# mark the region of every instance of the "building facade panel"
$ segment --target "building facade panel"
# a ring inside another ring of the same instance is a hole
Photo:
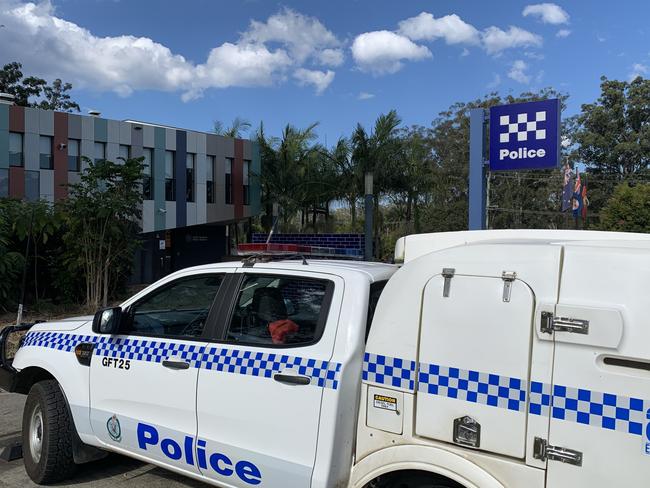
[[[26,170],[40,170],[40,162],[39,135],[38,133],[26,132],[24,135],[23,145],[24,144],[23,150],[24,158],[24,166]]]
[[[39,134],[41,135],[54,136],[54,112],[45,110],[38,110],[39,116]]]
[[[88,167],[88,162],[86,158],[93,160],[94,152],[94,140],[82,139],[80,146],[80,152],[82,157],[80,167],[82,171],[86,170]]]
[[[74,114],[68,114],[68,134],[69,138],[80,140],[82,139],[82,117],[78,115]]]
[[[40,198],[49,202],[52,203],[54,202],[54,171],[50,170],[42,169],[40,172]]]
[[[148,126],[143,126],[144,144],[145,147],[154,147],[154,156],[152,164],[153,169],[154,195],[155,206],[154,215],[154,230],[162,230],[166,228],[165,199],[165,158],[166,136],[165,129],[156,127],[155,134],[155,138],[153,146],[147,146],[147,130]],[[149,127],[152,131],[154,127]]]
[[[14,132],[18,132],[22,133],[25,132],[25,107],[17,106],[9,106],[9,131]],[[7,105],[3,105],[3,107],[7,108]]]
[[[186,167],[187,145],[188,133],[181,130],[176,130],[176,137],[175,166],[176,192],[176,227],[183,227],[186,225],[187,213],[186,207],[187,203],[186,194]]]
[[[120,122],[115,120],[107,120],[107,142],[120,144]]]
[[[164,215],[165,219],[164,229],[172,229],[176,228],[176,223],[177,219],[176,212],[176,202],[166,201],[165,204],[165,211]]]
[[[11,198],[16,198],[20,199],[25,197],[25,172],[23,167],[9,167],[9,194]]]
[[[154,127],[147,125],[142,125],[143,137],[143,146],[146,147],[152,148],[156,147],[154,137]],[[165,149],[165,144],[159,149]],[[163,136],[162,141],[166,138]],[[165,129],[162,129],[164,134]]]
[[[119,122],[119,144],[130,145],[132,144],[132,124],[125,122]]]
[[[82,116],[81,119],[81,139],[88,141],[94,141],[95,133],[94,124],[95,118],[91,116]]]
[[[166,148],[164,149],[174,151],[176,150],[176,130],[174,129],[166,129]]]
[[[94,140],[98,142],[108,142],[108,124],[106,119],[95,117],[94,122]]]
[[[150,200],[144,200],[142,208],[142,231],[145,233],[154,231],[154,211],[155,213],[154,205],[154,201]]]
[[[215,134],[206,134],[206,154],[213,155],[217,155],[217,147],[219,142],[219,138],[220,137]]]
[[[186,213],[186,226],[192,226],[197,224],[197,210],[198,204],[194,202],[187,202],[186,207],[187,208]]]
[[[250,141],[251,152],[250,179],[250,204],[249,211],[250,215],[256,215],[260,213],[261,209],[261,160],[259,143],[255,141]]]
[[[244,147],[243,140],[239,139],[235,139],[234,144],[234,165],[232,171],[232,190],[233,202],[235,209],[235,218],[239,219],[244,217],[243,210],[243,145]]]
[[[196,208],[196,224],[203,224],[207,222],[207,214],[206,191],[206,185],[197,183],[196,188],[196,199],[197,203]]]
[[[61,200],[66,198],[68,193],[67,189],[68,177],[68,163],[67,159],[68,151],[67,147],[68,143],[68,130],[69,126],[68,119],[68,114],[63,112],[54,112],[54,116],[53,120],[54,124],[53,151],[54,183],[54,200]]]
[[[24,132],[34,134],[39,134],[40,122],[39,109],[34,108],[30,107],[24,107]]]
[[[121,163],[121,160],[118,160],[119,154],[119,144],[116,142],[107,142],[106,145],[106,159],[113,162]]]
[[[187,142],[186,147],[186,151],[192,153],[197,153],[198,145],[198,135],[196,132],[192,131],[186,131],[187,137],[186,135]]]
[[[9,144],[10,106],[5,104],[0,104],[0,169],[4,169],[9,168]]]

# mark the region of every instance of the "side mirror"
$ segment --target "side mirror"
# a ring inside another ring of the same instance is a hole
[[[106,334],[110,335],[119,333],[122,315],[122,309],[119,307],[109,308],[103,309],[97,312],[94,317],[92,327],[93,332],[99,334]]]

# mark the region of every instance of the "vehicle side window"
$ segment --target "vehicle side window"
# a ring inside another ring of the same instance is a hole
[[[215,274],[181,278],[161,287],[137,302],[128,309],[128,316],[123,328],[123,333],[133,335],[148,335],[160,337],[196,338],[202,335],[206,320],[216,294],[223,280],[224,274]]]
[[[235,306],[229,325],[226,338],[230,341],[255,345],[276,346],[298,346],[316,343],[320,339],[327,317],[334,284],[331,281],[291,276],[267,275],[257,275],[247,274],[240,287]]]
[[[368,307],[368,311],[365,336],[366,341],[367,341],[372,323],[377,304],[383,290],[387,283],[387,281],[379,281],[374,283],[370,286]]]

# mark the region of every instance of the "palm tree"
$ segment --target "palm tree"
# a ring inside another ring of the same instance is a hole
[[[214,125],[213,132],[218,135],[233,138],[240,138],[243,134],[248,133],[251,127],[251,123],[245,119],[238,116],[234,118],[230,127],[226,128],[221,121],[217,120],[214,121]]]

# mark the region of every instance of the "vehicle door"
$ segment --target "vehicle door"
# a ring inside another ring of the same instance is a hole
[[[534,294],[526,283],[512,276],[497,277],[450,274],[433,276],[426,286],[423,295],[421,332],[419,350],[419,367],[415,430],[417,435],[521,459],[525,457],[527,418],[527,392],[535,300]]]
[[[204,330],[224,278],[224,273],[201,273],[179,277],[165,283],[140,298],[125,308],[120,334],[112,336],[101,336],[96,344],[90,368],[90,418],[94,433],[101,442],[116,450],[121,450],[196,474],[198,470],[194,457],[196,429],[196,391],[200,359],[205,349]]]
[[[203,474],[229,486],[244,487],[261,483],[265,486],[309,487],[315,461],[321,403],[324,391],[337,389],[340,364],[331,362],[343,289],[343,279],[330,275],[311,274],[302,276],[276,270],[257,269],[241,271],[240,280],[235,289],[232,309],[223,314],[222,343],[210,345],[206,351],[206,362],[199,372],[197,407],[199,438],[206,451],[200,470]]]
[[[650,258],[647,250],[567,245],[565,251],[560,293],[554,316],[548,317],[544,325],[548,340],[555,340],[555,351],[549,436],[545,451],[537,449],[547,460],[547,487],[552,488],[589,487],[638,487],[650,485],[650,340],[648,291],[650,280]]]

